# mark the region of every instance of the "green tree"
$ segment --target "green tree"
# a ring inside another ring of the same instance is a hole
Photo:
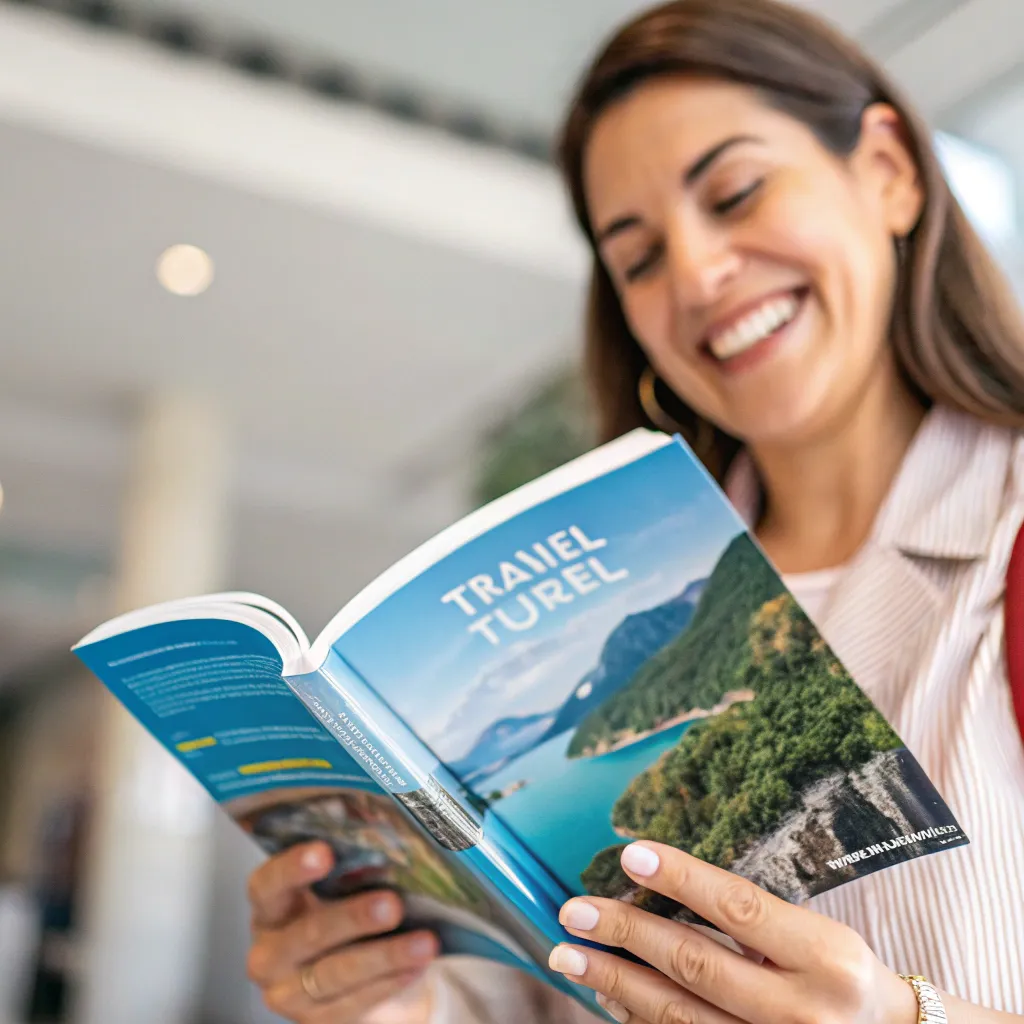
[[[582,376],[576,367],[570,367],[537,387],[523,404],[486,434],[481,443],[481,463],[473,489],[474,503],[481,505],[499,497],[590,450],[596,443],[590,408]]]
[[[632,782],[613,807],[612,824],[625,834],[678,846],[713,864],[727,868],[758,839],[767,834],[797,805],[808,786],[837,773],[857,770],[878,754],[902,746],[899,738],[843,668],[788,592],[767,600],[749,620],[746,662],[740,668],[741,678],[730,683],[751,688],[757,697],[691,727],[674,748]],[[604,873],[584,874],[596,887],[587,890],[603,896]]]
[[[629,891],[633,887],[633,882],[621,867],[620,858],[624,845],[607,848],[596,855],[590,864],[584,871],[581,878],[582,883],[586,891],[615,897]]]
[[[751,656],[750,624],[752,616],[766,601],[784,592],[783,583],[745,532],[731,542],[715,566],[689,626],[679,637],[643,665],[632,680],[582,721],[569,746],[568,756],[579,756],[602,741],[609,742],[622,732],[642,732],[657,728],[660,724],[694,708],[710,709],[729,691],[744,686],[744,673]]]

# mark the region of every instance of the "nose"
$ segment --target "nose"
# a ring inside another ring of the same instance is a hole
[[[742,258],[729,241],[727,233],[691,221],[685,226],[681,223],[674,224],[668,233],[666,244],[667,263],[672,286],[677,302],[684,307],[701,307],[712,303],[718,299],[725,288],[734,280],[742,265]]]

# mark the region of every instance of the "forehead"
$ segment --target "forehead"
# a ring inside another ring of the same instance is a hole
[[[681,171],[730,136],[752,134],[770,143],[773,139],[792,145],[802,126],[767,105],[752,88],[728,82],[680,76],[653,78],[607,108],[596,120],[585,148],[583,164],[584,185],[590,207],[602,206],[632,186],[678,182]]]

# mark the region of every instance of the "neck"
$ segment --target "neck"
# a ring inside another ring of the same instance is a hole
[[[840,566],[856,554],[868,537],[905,454],[925,414],[924,408],[893,375],[888,386],[873,388],[843,420],[803,443],[751,445],[751,450],[765,493],[765,511],[757,530],[758,539],[781,572],[793,574]]]

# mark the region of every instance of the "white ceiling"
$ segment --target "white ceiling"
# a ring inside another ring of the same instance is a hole
[[[379,196],[398,195],[391,178],[412,166],[399,218],[357,197],[327,194],[345,175],[301,156],[312,135],[280,128],[306,118],[323,136],[350,131],[349,117],[285,87],[232,76],[217,84],[189,62],[0,3],[0,474],[4,487],[0,548],[50,551],[103,562],[116,550],[119,504],[128,464],[133,405],[150,391],[172,385],[209,392],[221,399],[237,443],[232,585],[262,591],[286,604],[314,631],[356,587],[461,511],[477,435],[535,379],[574,351],[580,279],[559,262],[567,244],[560,234],[534,259],[510,230],[500,246],[475,245],[501,233],[486,197],[519,197],[507,217],[509,229],[551,220],[553,175],[447,142],[424,144],[422,164],[397,160]],[[584,57],[615,21],[641,6],[631,0],[506,0],[475,4],[462,0],[193,0],[182,7],[225,28],[258,30],[506,118],[549,129]],[[1024,173],[1019,127],[1024,101],[1011,84],[1024,55],[1024,5],[1015,0],[808,0],[866,39],[938,125],[955,115],[956,126],[1006,152]],[[29,602],[14,580],[0,580],[0,672],[50,643],[70,641],[97,609],[72,599]],[[175,299],[160,290],[152,273],[158,252],[178,240],[203,244],[217,261],[215,286],[198,300]],[[71,58],[78,53],[112,69],[123,56],[156,69],[190,101],[175,108],[154,85],[130,87],[111,73],[102,85]],[[38,61],[36,80],[9,77],[26,50],[3,33],[29,24],[69,48],[61,60]],[[231,153],[192,131],[225,99],[229,83],[238,113],[220,132],[235,146]],[[440,165],[470,169],[450,200],[422,172]],[[44,95],[63,74],[68,91],[47,109]],[[115,121],[115,98],[140,122]],[[160,0],[130,0],[132,4],[168,7]],[[488,181],[470,197],[469,181]]]
[[[466,428],[489,425],[513,392],[568,355],[576,317],[577,291],[563,282],[273,200],[18,127],[0,125],[0,221],[4,226],[0,255],[0,451],[5,494],[0,540],[108,551],[114,542],[134,402],[151,391],[169,388],[211,394],[222,404],[240,449],[237,584],[263,588],[323,620],[352,587],[461,509],[454,466],[475,440]],[[197,300],[176,299],[160,289],[152,272],[155,259],[166,244],[181,239],[198,242],[216,256],[215,286]],[[304,566],[316,566],[319,585],[309,594]],[[333,560],[337,580],[324,573]],[[328,548],[325,561],[313,540]]]
[[[337,472],[374,473],[383,459],[390,465],[425,458],[431,447],[553,353],[552,345],[573,331],[574,296],[562,283],[354,222],[285,204],[19,127],[0,126],[0,216],[6,244],[0,245],[0,308],[4,309],[3,385],[24,396],[107,404],[157,387],[211,392],[228,404],[228,412],[248,442],[280,456],[320,462]],[[152,271],[157,257],[169,241],[195,241],[215,256],[216,285],[196,300],[183,300],[162,291]]]
[[[565,101],[583,65],[615,25],[650,5],[648,0],[494,0],[474,3],[461,0],[287,0],[126,0],[126,6],[149,12],[180,12],[216,31],[339,60],[347,65],[507,120],[551,131],[557,124]],[[958,7],[971,6],[961,0],[797,0],[802,5],[835,21],[884,58],[893,58],[905,43]]]
[[[204,172],[132,143],[47,121],[35,128],[6,80],[0,118],[0,471],[6,498],[0,521],[0,548],[111,556],[116,552],[119,506],[130,458],[134,407],[151,392],[172,389],[210,394],[221,405],[237,447],[231,586],[260,590],[286,603],[315,630],[357,586],[466,508],[466,472],[479,436],[529,384],[564,361],[574,348],[579,298],[578,284],[540,261],[477,246],[467,229],[430,241],[430,224],[382,223],[367,211],[334,202],[294,176],[282,186],[282,162],[247,176],[223,161]],[[174,298],[159,288],[152,269],[164,246],[185,239],[213,253],[218,271],[212,289],[197,299]],[[25,588],[9,574],[0,583],[0,668],[27,655],[19,640],[46,640],[25,630]],[[516,162],[491,178],[484,153],[477,177],[496,181],[476,202],[515,200],[518,180]],[[80,609],[60,594],[51,608],[55,623],[73,632],[96,607]],[[136,104],[153,132],[164,113],[152,95],[139,94]],[[222,98],[213,85],[187,111]],[[457,142],[445,142],[456,159],[474,167]],[[60,36],[89,33],[62,23],[51,27]],[[37,600],[27,616],[37,623],[48,608]],[[417,181],[436,202],[436,184],[419,174]],[[38,90],[32,89],[29,115],[42,114]],[[238,111],[251,117],[265,95]],[[1,632],[16,612],[18,628]],[[298,95],[289,103],[314,105]],[[48,62],[40,75],[54,79]]]

